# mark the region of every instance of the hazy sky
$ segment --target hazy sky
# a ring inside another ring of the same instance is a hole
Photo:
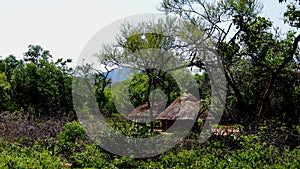
[[[0,55],[5,57],[12,54],[21,59],[29,44],[35,44],[40,45],[51,52],[55,58],[62,57],[72,58],[75,62],[82,49],[89,39],[99,30],[110,23],[121,18],[135,14],[154,12],[158,12],[157,9],[161,0],[46,0],[0,0]],[[283,21],[282,17],[284,10],[284,5],[279,5],[276,0],[263,0],[264,8],[263,13],[268,17],[275,21],[275,25],[281,27]]]

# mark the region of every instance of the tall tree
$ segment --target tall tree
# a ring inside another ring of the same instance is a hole
[[[274,88],[277,82],[284,76],[291,72],[296,63],[294,58],[298,56],[298,44],[300,37],[293,32],[288,32],[284,38],[277,30],[272,30],[272,21],[260,16],[261,6],[257,1],[237,0],[239,1],[229,0],[216,1],[194,0],[180,0],[176,1],[168,0],[163,0],[162,5],[162,10],[169,14],[175,14],[187,20],[212,38],[216,46],[224,67],[225,74],[229,89],[228,94],[231,99],[227,103],[227,108],[235,118],[246,122],[256,115],[259,117],[269,111],[268,106],[271,100],[270,97],[274,92]],[[295,7],[291,5],[285,14],[287,22],[296,27],[298,23],[298,11]],[[189,51],[193,51],[192,47]]]

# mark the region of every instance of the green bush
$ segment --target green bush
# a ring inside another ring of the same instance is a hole
[[[80,124],[79,122],[74,121],[72,122],[68,122],[64,127],[63,132],[62,130],[59,134],[59,140],[62,142],[71,142],[73,143],[79,140],[83,140],[86,134],[84,129]]]
[[[33,168],[31,169],[38,168],[63,168],[62,164],[66,163],[66,160],[60,157],[56,156],[52,156],[50,152],[49,151],[45,149],[40,151],[36,151],[35,149],[25,148],[23,148],[17,145],[13,144],[7,142],[2,139],[0,139],[0,168]]]
[[[70,162],[78,167],[91,168],[102,168],[108,164],[109,164],[108,155],[100,151],[95,144],[91,144],[93,145],[85,145],[83,151],[77,152],[70,156],[69,161]]]
[[[64,127],[63,131],[62,131],[59,133],[58,144],[55,149],[55,152],[61,155],[66,158],[68,158],[73,154],[76,152],[80,152],[82,148],[84,145],[83,140],[85,137],[86,132],[85,131],[83,127],[81,126],[79,122],[75,121],[71,122],[68,122]]]

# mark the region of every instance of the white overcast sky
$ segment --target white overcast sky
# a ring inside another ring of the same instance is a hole
[[[161,0],[0,0],[0,56],[5,57],[12,54],[19,58],[23,57],[23,53],[27,50],[28,45],[32,44],[41,46],[50,51],[54,58],[72,58],[75,63],[84,46],[92,36],[102,28],[112,22],[127,16],[138,14],[153,12],[158,12],[157,9]],[[264,8],[264,15],[275,21],[276,26],[282,27],[284,6],[278,4],[277,0],[263,0]]]

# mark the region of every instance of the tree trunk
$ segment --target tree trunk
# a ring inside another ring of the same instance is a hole
[[[153,119],[153,112],[151,107],[150,98],[151,88],[153,79],[152,78],[150,74],[151,73],[147,71],[147,74],[149,78],[148,90],[147,92],[148,98],[147,102],[150,114],[150,119]],[[154,130],[154,123],[155,122],[151,121],[150,126],[150,131],[153,132]]]

